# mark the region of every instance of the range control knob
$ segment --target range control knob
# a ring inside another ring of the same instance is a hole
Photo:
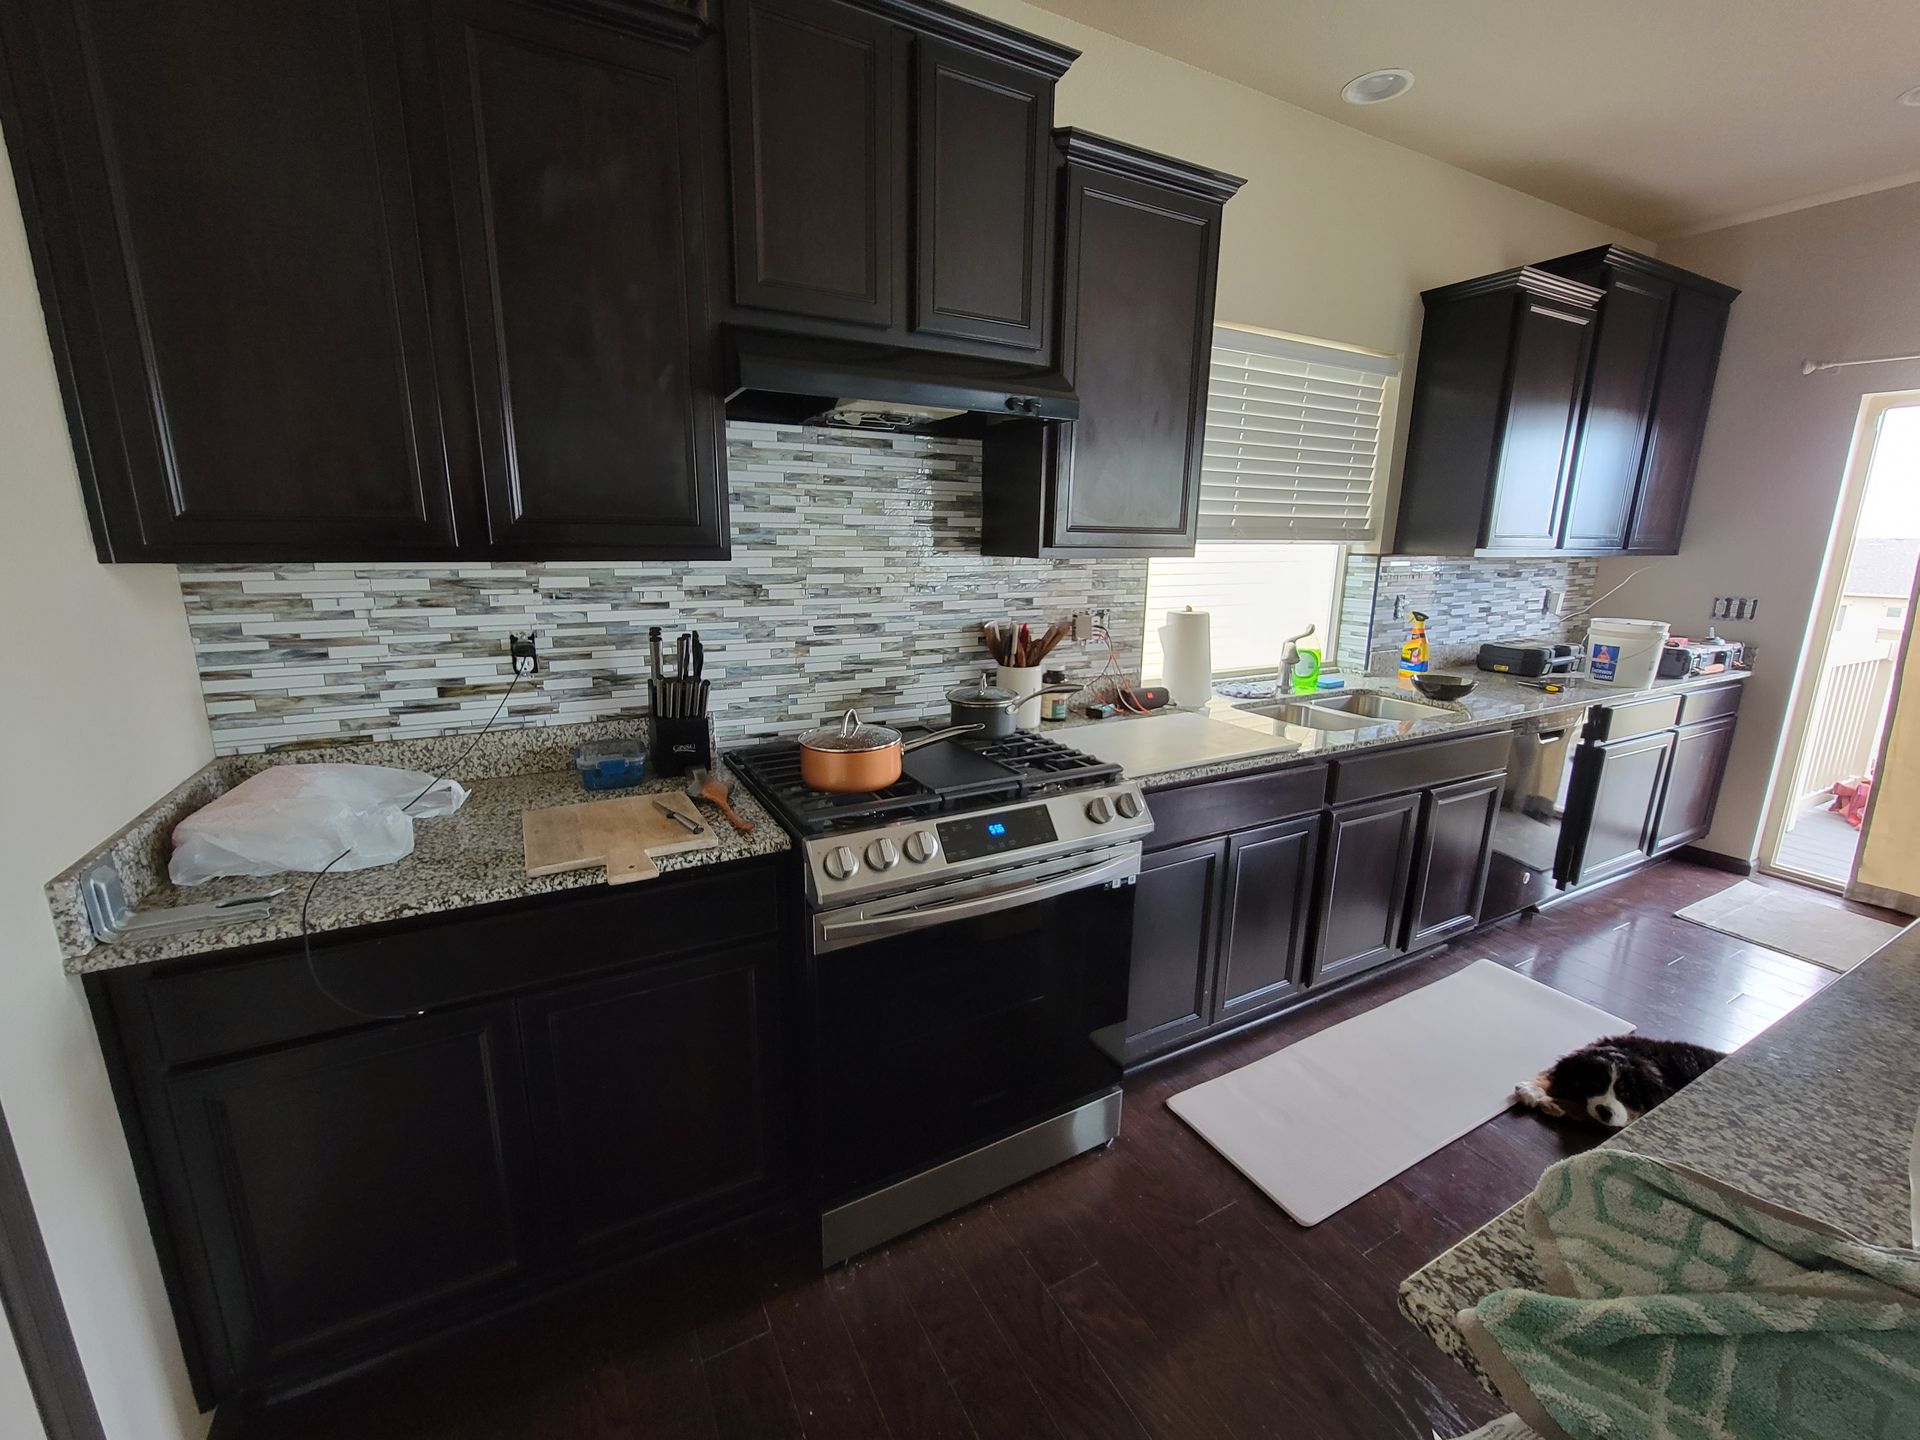
[[[891,839],[879,838],[868,844],[865,853],[866,862],[874,869],[883,871],[892,868],[900,860],[900,851]]]
[[[1133,792],[1123,792],[1116,797],[1115,807],[1123,818],[1130,820],[1137,819],[1145,810],[1140,796]]]
[[[938,839],[932,830],[920,830],[909,835],[905,843],[905,852],[909,860],[917,864],[925,863],[935,857],[939,852]]]
[[[1086,808],[1087,817],[1097,825],[1108,824],[1114,817],[1113,808],[1104,796],[1099,796],[1090,801]]]
[[[850,847],[842,845],[828,851],[823,860],[823,867],[830,878],[837,881],[844,881],[849,879],[859,871],[860,860]]]

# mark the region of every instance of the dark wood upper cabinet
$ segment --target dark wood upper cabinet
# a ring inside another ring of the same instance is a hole
[[[900,322],[907,264],[906,138],[908,131],[905,35],[886,18],[838,0],[728,0],[725,9],[729,73],[734,249],[734,298],[738,305],[889,330]]]
[[[1709,405],[1734,292],[1688,286],[1676,287],[1669,319],[1661,369],[1655,390],[1648,447],[1627,541],[1628,552],[1638,554],[1678,554],[1707,422]]]
[[[918,42],[914,333],[988,342],[1031,353],[1050,348],[1053,210],[1051,146],[1054,77],[994,59],[951,42],[923,39]]]
[[[505,0],[445,0],[438,6],[439,48],[481,445],[490,551],[504,557],[723,558],[729,553],[724,428],[708,264],[723,230],[708,210],[722,126],[717,42],[696,46],[683,26],[623,32],[541,13]]]
[[[1569,499],[1560,538],[1562,548],[1572,551],[1615,552],[1623,549],[1646,446],[1653,389],[1659,370],[1661,345],[1673,288],[1668,282],[1623,277],[1607,290],[1601,309],[1580,426]]]
[[[1078,131],[1057,131],[1062,157],[1059,361],[1080,399],[1080,419],[1064,426],[1014,422],[995,427],[985,438],[983,548],[988,554],[1038,556],[1192,554],[1195,542],[1222,208],[1242,183],[1239,179]]]
[[[735,317],[754,326],[974,355],[1004,355],[1045,364],[1052,347],[1054,197],[1050,145],[1054,86],[1077,52],[930,0],[727,0]]]
[[[1522,268],[1424,293],[1426,316],[1412,407],[1396,549],[1417,553],[1547,553],[1557,548],[1565,516],[1578,413],[1586,380],[1599,290],[1531,268]]]
[[[1396,548],[1403,553],[1581,554],[1674,553],[1678,549],[1728,312],[1737,290],[1618,247],[1602,247],[1424,293],[1426,317],[1414,394]]]
[[[10,60],[4,118],[97,550],[103,560],[374,559],[450,552],[460,536],[449,459],[466,426],[458,376],[439,363],[429,315],[400,35],[406,14],[374,0],[263,4],[240,0],[157,6],[132,0],[24,0],[0,8],[0,39]]]

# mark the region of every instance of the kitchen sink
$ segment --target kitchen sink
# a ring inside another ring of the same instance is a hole
[[[1307,699],[1297,703],[1316,711],[1334,711],[1345,715],[1371,717],[1383,720],[1417,720],[1458,718],[1457,713],[1443,706],[1398,697],[1371,691],[1346,691]]]
[[[1237,707],[1248,713],[1271,718],[1280,722],[1329,732],[1359,729],[1395,722],[1422,720],[1454,720],[1460,718],[1457,712],[1438,706],[1369,691],[1348,691],[1282,702],[1263,702]]]

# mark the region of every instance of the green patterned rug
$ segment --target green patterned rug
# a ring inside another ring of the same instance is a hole
[[[1550,1167],[1527,1202],[1527,1221],[1550,1293],[1503,1289],[1461,1314],[1459,1323],[1474,1352],[1519,1417],[1549,1440],[1851,1440],[1920,1436],[1920,1251],[1877,1246],[1688,1170],[1620,1150],[1596,1150]]]

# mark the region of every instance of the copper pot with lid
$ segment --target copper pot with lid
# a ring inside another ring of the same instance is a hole
[[[956,725],[903,743],[901,732],[891,727],[859,721],[856,711],[848,710],[838,725],[827,726],[803,733],[799,738],[802,780],[809,788],[832,793],[861,793],[882,790],[900,780],[903,753],[956,735],[981,730],[980,724]]]

